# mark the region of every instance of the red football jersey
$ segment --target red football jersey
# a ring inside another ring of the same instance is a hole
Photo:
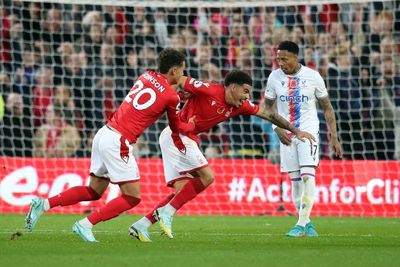
[[[179,114],[181,121],[186,122],[192,117],[195,116],[195,129],[187,135],[192,139],[199,143],[199,141],[196,135],[201,132],[207,131],[208,130],[221,122],[225,121],[232,117],[243,114],[244,115],[255,115],[259,110],[259,106],[254,104],[250,101],[246,101],[242,103],[241,107],[237,108],[229,105],[225,102],[225,89],[222,85],[215,83],[198,81],[192,78],[188,77],[183,89],[191,94],[191,96],[187,101]]]
[[[168,120],[172,131],[177,132],[179,131],[180,122],[177,114],[179,110],[179,104],[180,100],[178,95],[175,90],[171,88],[165,77],[160,73],[151,71],[147,71],[138,78],[128,94],[120,106],[112,116],[108,119],[108,125],[119,131],[124,136],[128,139],[130,143],[135,143],[139,135],[142,134],[145,129],[151,125],[167,111]]]

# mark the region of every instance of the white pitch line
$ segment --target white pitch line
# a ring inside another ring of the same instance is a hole
[[[280,236],[284,237],[285,235],[284,233],[280,234],[260,233],[215,233],[185,232],[179,233],[178,231],[178,235],[183,236],[193,236],[197,235],[208,236],[257,236],[263,237],[268,236]],[[48,234],[55,233],[72,234],[72,230],[56,230],[52,229],[48,230],[35,230],[32,232],[28,232],[24,230],[18,229],[0,229],[0,234],[12,234],[18,231],[27,234]],[[352,234],[340,234],[329,233],[325,234],[320,234],[319,237],[360,237],[364,238],[381,237],[388,237],[384,236],[369,234],[364,234],[360,235]],[[124,231],[120,230],[108,231],[98,230],[97,232],[95,229],[94,233],[105,234],[109,235],[118,234],[124,234],[129,235],[128,230]],[[148,233],[155,235],[160,234],[160,231],[151,231]],[[390,236],[390,238],[397,239],[395,238],[400,238],[400,236]]]

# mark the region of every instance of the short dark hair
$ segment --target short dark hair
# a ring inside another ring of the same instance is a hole
[[[278,47],[278,50],[287,50],[287,51],[292,53],[298,55],[299,51],[299,48],[297,44],[291,41],[284,41],[280,43]]]
[[[158,66],[160,73],[165,74],[173,67],[183,66],[182,65],[185,60],[185,56],[180,52],[174,49],[168,48],[160,52],[159,56],[158,57]]]
[[[253,83],[252,79],[246,72],[239,70],[233,70],[226,75],[224,83],[225,86],[229,86],[231,84],[236,84],[240,85],[247,84],[251,86],[253,85]]]

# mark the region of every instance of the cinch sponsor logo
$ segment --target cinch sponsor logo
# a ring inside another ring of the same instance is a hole
[[[280,95],[279,98],[282,102],[293,102],[295,103],[308,102],[309,98],[309,97],[305,95],[291,96],[284,95]]]

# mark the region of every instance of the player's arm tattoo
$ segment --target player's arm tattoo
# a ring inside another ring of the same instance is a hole
[[[322,109],[323,110],[325,119],[328,126],[328,128],[331,138],[337,138],[337,130],[335,114],[329,98],[330,97],[319,98],[318,102]]]
[[[259,117],[269,121],[279,127],[288,130],[293,133],[297,135],[298,129],[291,124],[284,118],[280,115],[278,113],[275,107],[274,108],[275,100],[271,99],[265,98],[264,102],[260,105],[260,109],[258,113],[256,115]]]

